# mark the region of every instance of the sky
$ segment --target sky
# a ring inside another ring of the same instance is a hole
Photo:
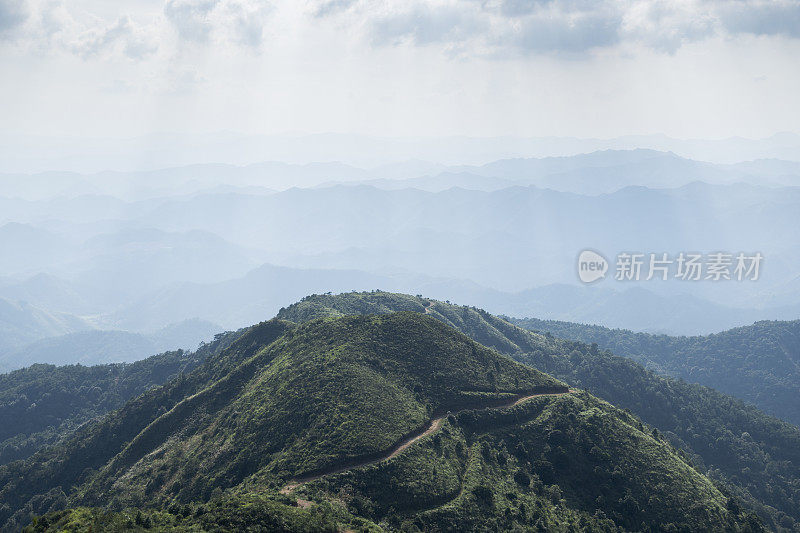
[[[0,0],[0,135],[129,137],[157,132],[235,132],[267,134],[335,132],[393,136],[555,136],[598,137],[660,133],[680,138],[766,137],[778,132],[800,132],[800,2],[735,0],[674,1],[540,0],[381,1],[129,0],[121,3],[95,0]]]

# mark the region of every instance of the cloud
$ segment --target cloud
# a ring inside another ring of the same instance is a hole
[[[200,43],[208,43],[213,27],[211,13],[219,3],[219,0],[168,0],[164,7],[164,14],[177,31],[180,37],[188,41]]]
[[[167,0],[164,9],[165,16],[183,40],[199,44],[208,44],[216,37],[222,41],[230,41],[236,44],[256,49],[260,47],[263,42],[267,19],[273,8],[270,3],[262,0]]]
[[[623,16],[622,12],[599,5],[595,8],[567,11],[550,4],[530,12],[526,15],[515,19],[519,24],[507,24],[492,43],[499,48],[510,45],[526,53],[558,52],[571,53],[580,53],[597,48],[610,46],[619,43]]]
[[[40,10],[38,20],[43,38],[49,44],[56,35],[68,30],[74,30],[77,26],[63,2],[53,0],[45,3]]]
[[[174,46],[176,35],[179,42],[187,42],[198,46],[215,45],[244,47],[254,51],[260,50],[268,34],[267,29],[274,6],[265,0],[166,0],[160,12],[138,11],[136,20],[124,13],[109,21],[90,12],[82,11],[77,3],[60,0],[0,0],[0,45],[8,45],[23,50],[34,50],[38,53],[55,53],[68,52],[86,60],[115,55],[134,60],[142,60],[154,55],[159,49]]]
[[[228,26],[234,41],[238,44],[257,49],[262,45],[264,38],[264,30],[267,23],[267,18],[273,10],[272,5],[266,2],[260,1],[255,1],[251,2],[230,2],[226,5],[226,9],[228,17]]]
[[[348,10],[356,4],[357,0],[324,0],[316,4],[312,11],[314,17],[321,18],[339,14]]]
[[[128,16],[122,16],[113,24],[104,28],[94,28],[83,33],[70,46],[72,51],[83,58],[87,58],[107,53],[119,47],[124,55],[132,59],[140,59],[154,53],[159,46],[147,37],[142,31],[138,30]]]
[[[719,11],[719,16],[722,23],[728,32],[735,34],[740,33],[747,33],[757,35],[776,35],[794,38],[800,38],[800,2],[792,0],[775,0],[771,1],[731,1],[724,3]]]
[[[122,15],[110,23],[96,16],[84,17],[80,23],[71,15],[70,8],[74,6],[59,0],[36,0],[23,4],[17,1],[0,0],[0,30],[13,31],[15,40],[14,45],[21,50],[34,50],[38,53],[70,53],[85,59],[116,54],[132,59],[142,59],[155,53],[158,48],[158,40],[153,25],[145,26],[138,25],[127,15]]]
[[[554,52],[581,53],[594,48],[613,45],[619,41],[624,13],[602,3],[508,0],[497,3],[467,1],[436,4],[426,3],[401,5],[382,16],[376,17],[368,22],[373,42],[380,45],[394,45],[405,43],[420,45],[442,43],[451,49],[470,54],[480,51],[492,55]]]
[[[86,59],[113,54],[135,60],[145,59],[180,42],[197,46],[242,47],[258,54],[279,30],[270,28],[273,18],[298,27],[281,27],[281,32],[312,31],[329,20],[342,39],[355,39],[357,44],[379,47],[438,47],[450,56],[497,58],[541,55],[583,57],[604,49],[637,47],[672,54],[685,45],[714,37],[760,36],[782,39],[800,39],[800,0],[308,0],[301,4],[285,0],[189,0],[165,0],[159,11],[137,13],[136,21],[124,14],[108,21],[98,16],[71,16],[71,11],[80,12],[76,3],[59,0],[0,0],[0,42],[38,50],[68,51]]]
[[[630,6],[624,13],[622,28],[622,35],[625,40],[639,43],[658,51],[670,53],[676,52],[683,44],[699,41],[714,35],[718,32],[718,21],[711,12],[704,11],[703,7],[692,1],[677,2],[666,0],[653,0],[645,2],[637,2]]]
[[[356,25],[366,27],[368,40],[379,46],[424,45],[438,43],[450,50],[460,50],[464,55],[482,54],[494,57],[507,55],[550,54],[578,55],[623,44],[632,44],[672,54],[685,44],[720,35],[735,36],[742,34],[800,37],[800,3],[795,0],[454,0],[415,1],[391,0],[381,3],[350,0],[328,0],[316,4],[315,16],[361,18]]]
[[[448,5],[437,6],[421,4],[406,11],[398,11],[372,21],[372,41],[378,44],[398,44],[405,41],[418,45],[424,45],[437,42],[458,43],[464,42],[473,36],[485,32],[488,28],[475,13]]]
[[[12,36],[15,31],[26,22],[29,16],[29,11],[27,3],[23,0],[0,0],[0,39]]]

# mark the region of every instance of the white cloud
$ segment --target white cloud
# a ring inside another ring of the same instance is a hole
[[[272,10],[272,4],[262,0],[168,0],[164,8],[165,15],[177,32],[181,39],[198,44],[210,44],[216,37],[217,42],[230,42],[256,49],[260,47],[264,38],[264,31],[268,17]]]
[[[437,46],[450,55],[491,58],[539,55],[584,55],[618,46],[641,47],[672,54],[686,44],[720,36],[754,35],[781,38],[800,38],[800,3],[795,0],[384,0],[309,0],[305,5],[283,0],[274,4],[263,0],[166,0],[161,9],[134,18],[123,13],[107,20],[98,15],[76,19],[76,4],[53,0],[0,0],[0,38],[40,49],[47,47],[67,49],[87,59],[111,52],[132,59],[144,59],[165,48],[167,54],[176,41],[198,46],[240,46],[255,51],[263,51],[266,41],[303,29],[309,31],[331,19],[343,39],[360,39],[360,45],[381,47],[418,46]],[[276,11],[300,13],[289,20],[298,27],[271,26]]]
[[[731,33],[746,33],[758,35],[780,35],[795,38],[800,38],[800,3],[795,0],[737,0],[724,2],[718,10],[719,17],[726,30]]]
[[[677,0],[445,0],[423,1],[393,0],[379,3],[349,0],[328,0],[316,4],[315,14],[319,16],[359,18],[371,42],[382,46],[442,44],[448,50],[457,49],[468,55],[484,54],[490,57],[525,54],[581,54],[622,44],[633,44],[672,54],[683,45],[719,35],[755,34],[800,37],[800,2],[788,0]]]
[[[323,0],[316,3],[313,7],[312,13],[316,17],[325,17],[338,14],[347,11],[357,3],[357,0]]]
[[[265,27],[269,16],[273,9],[271,4],[261,1],[253,1],[249,2],[240,1],[236,2],[230,2],[226,4],[227,25],[234,41],[239,44],[255,49],[259,48],[264,40]]]
[[[39,53],[53,53],[68,52],[87,60],[94,58],[114,56],[135,60],[147,59],[163,49],[168,56],[178,41],[203,46],[215,44],[239,46],[254,50],[260,50],[266,37],[270,16],[274,9],[271,3],[261,0],[166,0],[161,11],[156,12],[139,9],[136,18],[124,12],[109,20],[99,14],[81,9],[77,3],[66,3],[61,0],[0,0],[0,46],[12,46],[22,50],[35,50]],[[136,9],[136,4],[128,4],[132,9]]]
[[[657,51],[673,53],[686,43],[698,41],[713,36],[717,31],[717,21],[712,14],[703,10],[701,5],[691,0],[676,1],[662,0],[650,0],[652,1],[634,3],[623,15],[622,32],[626,39],[641,43]]]
[[[76,24],[63,2],[57,1],[49,1],[42,5],[39,11],[38,23],[43,39],[46,43],[50,43],[55,36],[68,30],[75,31]]]
[[[615,45],[620,41],[623,13],[605,4],[599,3],[592,6],[583,6],[570,10],[566,10],[554,3],[550,3],[519,17],[506,18],[502,22],[500,31],[494,36],[493,45],[499,49],[513,47],[526,53],[558,52],[571,53],[580,53],[593,49]]]
[[[484,33],[489,29],[485,21],[481,20],[479,12],[450,5],[417,4],[405,9],[400,9],[374,19],[371,23],[372,42],[383,45],[399,44],[403,42],[408,42],[418,45],[425,45],[433,43],[458,43],[463,42],[478,34]]]
[[[88,58],[112,52],[118,49],[126,56],[132,59],[140,59],[156,52],[158,46],[156,42],[148,37],[145,32],[135,26],[129,16],[121,16],[116,22],[104,28],[93,28],[79,35],[77,39],[70,44],[70,49],[78,55],[84,58]]]
[[[13,37],[16,31],[27,19],[29,15],[29,9],[26,0],[0,0],[0,39]]]
[[[199,43],[209,42],[213,26],[211,14],[218,5],[220,0],[168,0],[164,7],[164,12],[167,18],[172,24],[182,39]]]

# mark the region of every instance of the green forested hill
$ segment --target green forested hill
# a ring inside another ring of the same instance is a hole
[[[677,337],[620,330],[591,325],[533,319],[508,319],[513,323],[530,330],[550,333],[556,337],[594,343],[619,355],[631,358],[659,372],[711,387],[744,400],[771,414],[796,425],[800,425],[800,321],[764,321],[706,336]]]
[[[255,471],[269,479],[303,475],[386,450],[407,435],[424,426],[434,413],[487,401],[486,394],[565,390],[564,384],[497,354],[455,333],[441,323],[414,314],[374,317],[347,317],[331,322],[311,323],[297,330],[292,329],[227,375],[177,405],[129,443],[128,447],[102,470],[87,488],[87,500],[97,503],[111,499],[127,505],[141,505],[176,495],[184,501],[208,498],[214,489],[233,487]],[[192,437],[182,442],[167,442],[171,435],[188,434]],[[158,458],[144,457],[158,447]],[[116,480],[125,476],[125,484]]]
[[[146,393],[100,421],[86,425],[60,445],[40,451],[29,459],[0,467],[0,517],[7,530],[25,522],[29,514],[50,513],[32,526],[41,531],[75,527],[188,529],[237,531],[257,526],[271,530],[403,529],[456,530],[592,527],[599,529],[759,530],[757,519],[746,514],[659,435],[630,415],[584,393],[569,392],[563,383],[486,348],[441,322],[417,313],[333,317],[300,325],[278,319],[252,327],[192,372]],[[443,421],[398,455],[382,461],[395,445],[425,429],[437,414]],[[366,465],[297,485],[286,483],[358,462]],[[541,391],[557,395],[532,397],[510,407],[510,401]]]
[[[121,407],[125,402],[152,387],[164,383],[179,373],[190,371],[202,361],[194,354],[179,351],[165,353],[131,364],[112,364],[87,367],[79,365],[57,367],[53,365],[36,365],[6,374],[0,374],[0,464],[27,457],[43,446],[53,443],[86,421]]]
[[[213,342],[204,344],[194,352],[176,351],[155,355],[136,362],[89,366],[75,365],[59,366],[40,364],[0,375],[0,465],[28,457],[44,446],[55,443],[85,422],[121,407],[128,401],[153,387],[163,384],[181,374],[190,372],[208,358],[230,345],[241,332],[216,335]]]
[[[390,312],[394,309],[415,310],[437,318],[481,342],[577,387],[585,388],[616,406],[628,409],[647,423],[656,427],[675,445],[685,450],[704,471],[724,484],[749,506],[758,510],[763,519],[775,529],[799,530],[800,517],[800,431],[797,427],[768,416],[736,399],[708,388],[661,376],[630,360],[581,342],[563,340],[547,335],[530,332],[482,310],[412,296],[382,292],[311,296],[281,311],[279,316],[289,320],[302,320],[307,317],[338,316],[348,313]]]

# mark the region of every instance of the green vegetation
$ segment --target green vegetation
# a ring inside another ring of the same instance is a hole
[[[563,384],[501,356],[461,336],[440,323],[415,314],[374,317],[348,317],[332,321],[312,322],[296,330],[291,328],[269,346],[214,383],[180,403],[153,422],[87,484],[84,498],[92,502],[113,500],[125,505],[140,505],[175,495],[183,501],[207,498],[215,488],[233,487],[255,471],[264,477],[275,479],[312,473],[346,461],[376,455],[425,425],[435,412],[454,409],[473,401],[472,390],[512,392],[564,390]],[[172,435],[188,435],[180,440],[169,440]]]
[[[311,472],[346,460],[380,452],[426,424],[433,413],[476,402],[474,392],[520,392],[564,390],[565,385],[486,349],[434,320],[413,314],[313,322],[300,328],[278,320],[260,324],[242,333],[230,347],[197,369],[139,397],[100,422],[83,427],[62,445],[41,451],[25,462],[12,463],[0,470],[1,496],[7,506],[5,519],[17,512],[14,521],[53,505],[47,495],[67,494],[77,503],[110,503],[128,506],[163,503],[174,496],[183,501],[206,500],[216,489],[234,486],[253,473],[264,469],[271,480]],[[73,484],[81,487],[70,495]]]
[[[277,319],[243,330],[227,347],[210,354],[199,367],[143,394],[101,420],[83,425],[67,440],[0,468],[0,517],[6,530],[26,525],[30,515],[40,515],[30,526],[30,531],[153,530],[237,531],[246,530],[485,530],[489,529],[702,530],[760,531],[760,522],[691,465],[690,460],[634,417],[584,393],[568,393],[565,384],[481,345],[439,321],[412,311],[389,314],[324,318],[299,324]],[[444,425],[389,460],[380,460],[403,439],[422,430],[436,414],[445,414]],[[357,463],[367,464],[301,484],[292,495],[278,494],[289,480]],[[539,396],[510,407],[491,407],[514,397],[537,392],[558,392],[557,396]],[[503,331],[487,324],[481,334],[500,341]]]
[[[668,443],[652,435],[638,420],[583,392],[578,395],[535,398],[510,409],[464,412],[449,418],[441,431],[393,460],[323,478],[301,489],[309,499],[339,498],[346,502],[349,509],[391,529],[416,528],[425,531],[471,530],[510,531],[514,530],[563,531],[571,529],[603,531],[632,530],[697,531],[715,529],[760,529],[757,518],[727,511],[727,498],[706,478],[693,469]]]
[[[382,314],[409,311],[427,314],[462,332],[477,342],[501,353],[508,354],[519,352],[531,347],[531,336],[528,332],[486,312],[477,309],[452,305],[415,296],[376,291],[368,293],[345,293],[337,295],[313,295],[304,298],[299,302],[279,311],[277,318],[299,323],[324,317],[338,317],[350,315]],[[542,343],[534,339],[534,345],[538,347]]]
[[[325,532],[334,533],[347,529],[363,531],[379,530],[376,526],[363,519],[353,516],[340,504],[326,502],[306,509],[298,508],[294,499],[285,496],[251,493],[244,495],[218,495],[206,503],[175,504],[166,509],[127,509],[120,511],[106,511],[96,508],[82,507],[50,513],[45,516],[35,518],[33,523],[23,529],[25,533],[61,532],[65,531],[87,533],[99,531],[152,531],[156,532],[179,531],[258,531],[281,532]]]
[[[88,421],[97,418],[122,407],[130,400],[153,388],[180,376],[184,377],[208,359],[214,359],[250,329],[246,328],[238,331],[217,334],[212,342],[204,343],[194,352],[176,351],[161,353],[136,362],[89,366],[75,365],[59,366],[40,364],[0,375],[0,465],[28,457],[43,447],[54,444]],[[236,362],[227,355],[223,366],[209,365],[218,377],[230,369]],[[192,382],[195,386],[210,379],[207,373],[199,373]],[[262,339],[256,336],[250,340],[249,350]]]
[[[744,400],[771,414],[796,425],[800,425],[800,321],[765,321],[707,336],[677,337],[635,332],[574,323],[531,319],[508,319],[513,323],[533,331],[549,332],[556,337],[597,344],[600,348],[607,349],[618,355],[631,358],[658,372],[710,387]]]
[[[28,457],[43,446],[57,442],[60,438],[86,421],[121,407],[127,401],[152,387],[163,384],[180,373],[192,370],[202,360],[195,354],[179,351],[165,353],[131,364],[113,364],[88,367],[76,365],[58,367],[51,365],[36,365],[6,374],[0,374],[0,464]]]
[[[148,390],[192,371],[207,359],[212,358],[231,345],[245,330],[216,335],[212,342],[202,344],[195,352],[175,351],[152,356],[137,362],[90,366],[75,365],[59,366],[39,364],[5,374],[0,374],[0,465],[13,461],[27,458],[43,447],[54,444],[86,422],[120,408],[127,402]]]
[[[576,387],[585,389],[618,407],[627,409],[647,423],[658,429],[672,444],[686,452],[703,472],[721,483],[747,506],[755,510],[772,529],[800,531],[800,429],[771,417],[735,399],[708,388],[661,376],[644,368],[638,363],[584,343],[558,339],[552,336],[528,331],[479,309],[434,301],[425,298],[379,292],[333,295],[313,295],[283,310],[279,316],[289,320],[301,320],[305,316],[338,316],[345,312],[368,313],[414,308],[429,314],[480,342],[488,344],[518,361],[528,364]]]

